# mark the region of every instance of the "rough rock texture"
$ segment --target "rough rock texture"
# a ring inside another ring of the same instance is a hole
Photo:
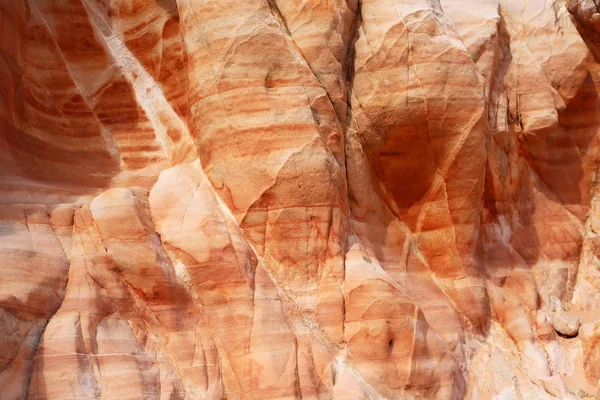
[[[574,314],[561,312],[556,312],[552,318],[552,322],[553,326],[558,333],[568,337],[572,337],[577,336],[580,326],[580,322],[578,317]]]
[[[0,0],[0,399],[8,399],[524,399],[590,399],[600,393],[600,4],[592,0],[89,0]]]

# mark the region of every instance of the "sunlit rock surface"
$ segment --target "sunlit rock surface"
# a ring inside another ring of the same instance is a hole
[[[0,399],[524,399],[590,399],[600,395],[600,109],[600,7],[594,0],[323,0],[0,0]]]

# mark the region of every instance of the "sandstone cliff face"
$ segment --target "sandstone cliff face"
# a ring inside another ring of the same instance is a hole
[[[593,0],[245,0],[0,0],[0,399],[585,399],[600,395],[600,109],[600,6]]]

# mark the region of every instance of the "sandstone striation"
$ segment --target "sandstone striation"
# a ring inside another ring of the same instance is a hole
[[[439,399],[588,399],[600,395],[600,6],[593,0],[325,0],[0,0],[0,399]]]

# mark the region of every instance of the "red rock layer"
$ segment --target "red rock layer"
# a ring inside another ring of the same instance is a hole
[[[229,399],[392,399],[560,399],[589,398],[598,392],[600,279],[597,171],[599,160],[598,86],[600,70],[599,9],[593,1],[437,0],[220,1],[182,0],[28,0],[19,3],[0,1],[0,254],[0,399],[120,398]]]

